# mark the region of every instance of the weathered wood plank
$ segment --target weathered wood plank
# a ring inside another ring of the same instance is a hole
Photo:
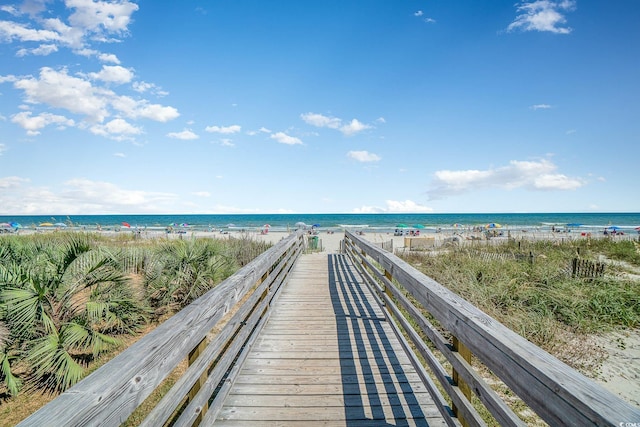
[[[276,425],[339,425],[381,425],[445,425],[437,408],[386,321],[383,313],[356,275],[343,265],[331,264],[327,256],[314,254],[301,257],[260,335],[247,358],[214,425],[268,425],[272,422]]]
[[[374,405],[364,407],[358,406],[336,407],[325,406],[319,407],[300,407],[293,411],[288,408],[272,407],[260,407],[252,410],[240,407],[225,407],[219,414],[219,420],[242,420],[250,422],[271,421],[297,421],[302,424],[311,421],[337,421],[358,419],[382,422],[397,422],[401,420],[414,419],[425,420],[424,411],[417,405],[406,406],[394,405]],[[436,412],[432,412],[432,416],[436,416]]]
[[[351,419],[347,420],[318,421],[310,420],[304,422],[304,427],[370,427],[380,425],[380,421],[373,421],[369,419],[360,419],[356,420]],[[381,425],[401,425],[409,427],[438,427],[445,426],[441,418],[414,419],[401,420],[398,424],[391,424],[385,423]],[[252,422],[251,427],[301,427],[299,421],[289,421],[278,420],[274,421],[268,421]],[[215,426],[224,427],[247,427],[247,421],[243,420],[222,420],[216,422]]]
[[[37,426],[50,425],[83,426],[87,425],[118,426],[145,400],[166,377],[202,340],[223,317],[258,281],[265,272],[270,271],[295,246],[299,244],[299,235],[292,234],[190,305],[175,315],[102,367],[20,423],[19,426]]]
[[[340,407],[351,406],[361,406],[363,401],[370,401],[377,398],[380,405],[403,405],[406,401],[403,394],[399,393],[383,393],[375,394],[370,396],[366,392],[361,394],[325,395],[239,395],[233,394],[229,395],[226,402],[228,406],[234,406],[238,407],[247,406],[252,406],[259,407],[263,406],[272,407],[302,407],[307,406],[311,407],[334,406]],[[426,408],[431,405],[431,398],[429,394],[425,392],[414,392],[415,399]]]
[[[352,243],[358,247],[354,252],[363,252],[377,262],[384,272],[397,281],[432,315],[440,322],[441,326],[449,331],[470,349],[472,353],[497,375],[538,414],[551,425],[618,425],[621,419],[640,419],[640,409],[624,401],[594,382],[523,338],[397,257],[381,250],[365,240],[347,232],[347,247]]]

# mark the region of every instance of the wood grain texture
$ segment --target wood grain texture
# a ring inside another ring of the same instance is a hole
[[[459,339],[483,363],[520,397],[539,415],[551,425],[569,425],[573,426],[598,425],[618,426],[624,420],[640,420],[640,409],[621,399],[543,350],[531,343],[396,256],[380,249],[350,232],[346,232],[344,247],[356,258],[362,253],[377,264],[378,276],[389,276],[395,280],[447,330]],[[460,370],[466,381],[473,383],[477,378]],[[456,369],[463,368],[462,364],[452,359],[452,363],[457,363]],[[372,266],[371,262],[367,261],[367,265]]]
[[[305,254],[299,259],[262,332],[254,344],[213,426],[270,425],[292,426],[309,425],[354,426],[375,425],[446,426],[438,408],[429,395],[378,306],[345,255]]]

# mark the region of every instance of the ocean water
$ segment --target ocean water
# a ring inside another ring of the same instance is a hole
[[[500,224],[503,229],[549,230],[553,227],[564,227],[584,231],[601,231],[608,226],[616,226],[626,232],[636,232],[635,228],[640,226],[640,213],[504,213],[450,214],[273,214],[239,215],[116,215],[0,216],[0,223],[18,223],[25,228],[38,228],[42,224],[62,224],[77,229],[95,229],[99,226],[103,229],[129,228],[123,224],[128,224],[131,228],[164,229],[169,226],[197,231],[202,230],[227,230],[232,231],[262,229],[267,223],[273,231],[288,231],[296,229],[302,222],[309,227],[315,225],[322,229],[331,231],[366,229],[371,232],[391,232],[400,225],[411,227],[417,225],[424,227],[423,232],[430,232],[469,228],[494,223]]]

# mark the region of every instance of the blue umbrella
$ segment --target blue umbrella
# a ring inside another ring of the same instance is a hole
[[[609,226],[608,228],[609,230],[613,230],[615,231],[620,229],[620,227],[616,226]]]
[[[580,223],[569,223],[565,225],[568,227],[579,227],[583,225]]]

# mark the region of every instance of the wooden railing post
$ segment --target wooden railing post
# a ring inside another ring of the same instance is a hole
[[[385,269],[384,273],[385,279],[386,277],[389,281],[390,283],[392,280],[392,276],[391,272]],[[390,289],[385,285],[384,286],[384,291],[390,298],[392,297],[392,293]]]
[[[207,346],[207,341],[205,337],[189,354],[188,361],[190,367],[197,359]],[[201,388],[205,383],[208,377],[207,369],[205,370],[198,380],[193,386],[189,392],[189,402],[193,399]],[[208,407],[208,401],[202,408],[202,409],[196,420],[195,424],[199,425],[202,420],[203,415],[207,413]]]
[[[459,341],[457,337],[452,336],[452,343],[453,351],[458,352],[461,357],[471,365],[471,350]],[[471,402],[471,390],[468,384],[461,378],[456,370],[452,368],[452,376],[454,383],[458,387],[469,402]],[[458,410],[453,402],[452,407],[453,413],[458,417],[463,427],[468,427],[468,424],[464,418],[459,415]]]

